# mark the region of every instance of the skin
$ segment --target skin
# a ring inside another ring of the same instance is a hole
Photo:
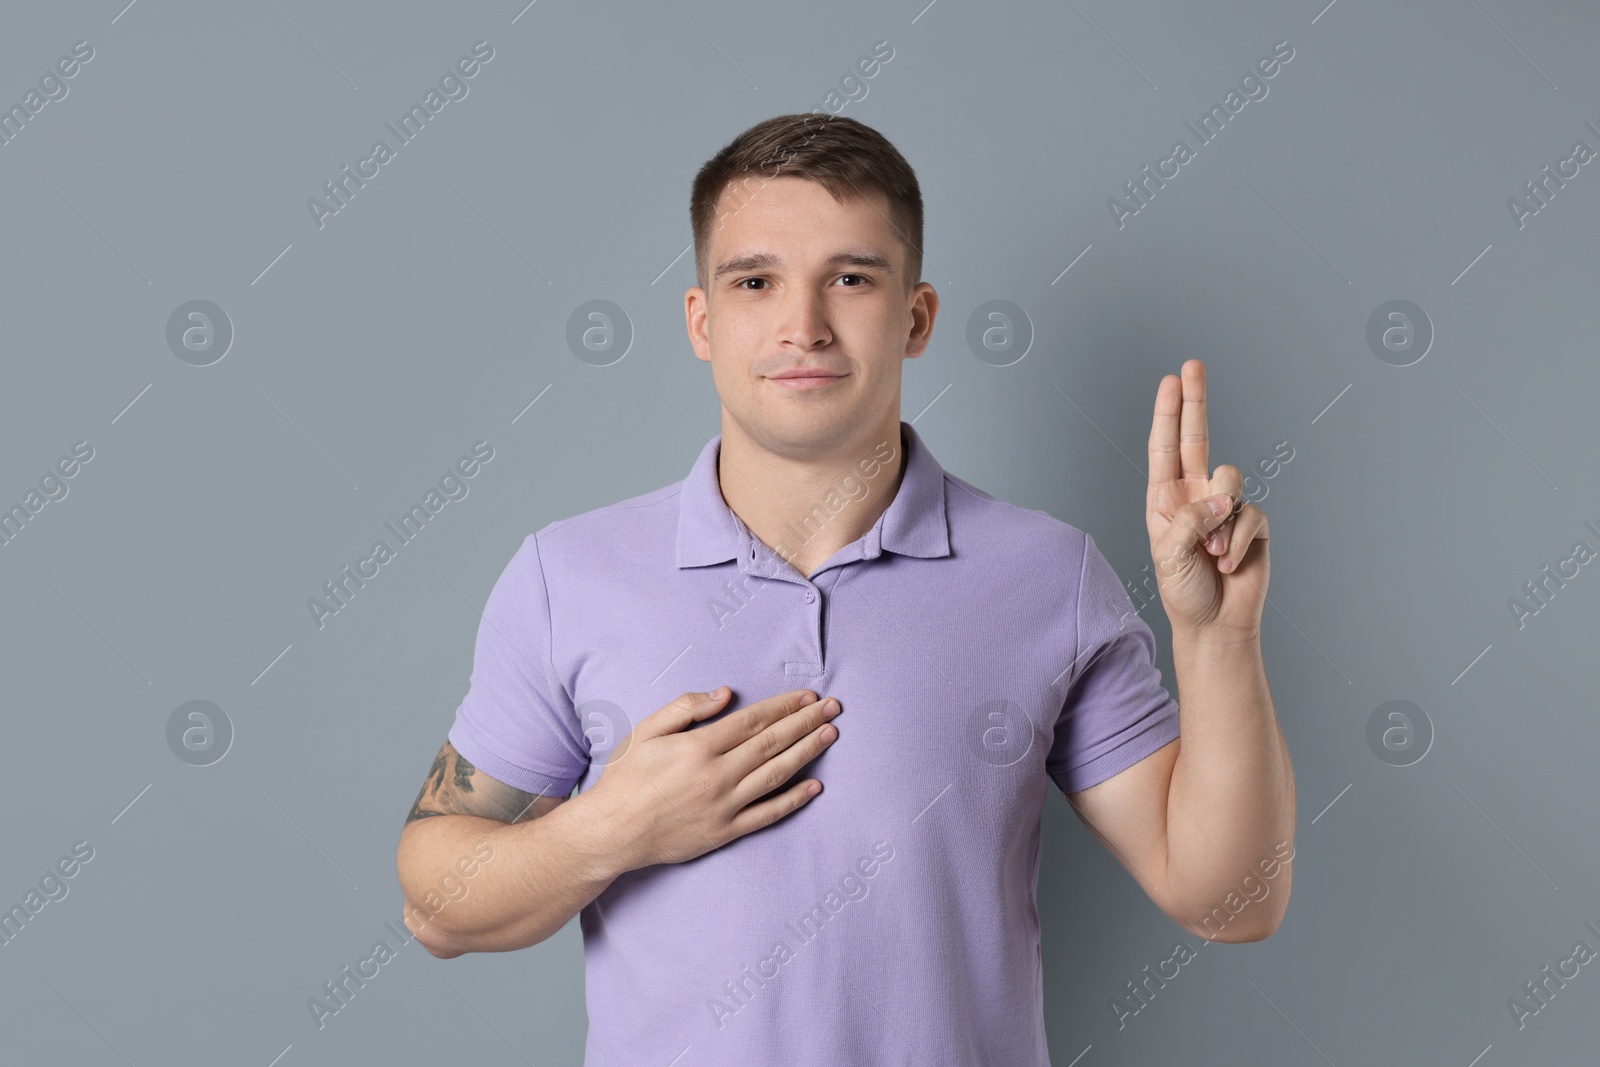
[[[933,286],[905,277],[907,251],[889,222],[887,196],[877,192],[840,203],[816,182],[781,176],[758,185],[710,236],[707,287],[692,286],[685,294],[686,329],[696,357],[709,364],[721,407],[720,483],[724,500],[754,534],[782,556],[789,522],[796,524],[885,440],[895,452],[892,468],[867,481],[867,495],[846,507],[803,545],[789,545],[788,563],[807,578],[830,555],[864,535],[893,500],[903,469],[899,424],[902,361],[926,350],[939,303]],[[798,392],[779,387],[767,376],[784,369],[817,363],[845,374],[826,389]]]
[[[447,741],[440,749],[406,820],[407,825],[420,819],[450,814],[472,814],[509,824],[537,817],[552,807],[559,799],[526,793],[480,772]]]
[[[446,742],[439,752],[403,828],[397,853],[397,871],[405,901],[404,924],[430,954],[445,959],[476,951],[509,951],[538,943],[554,933],[624,873],[648,865],[686,861],[778,821],[810,800],[821,787],[815,778],[789,784],[800,768],[814,760],[839,735],[828,721],[840,711],[838,702],[801,689],[763,699],[696,730],[689,727],[724,710],[732,692],[725,686],[711,693],[684,693],[644,719],[612,750],[596,784],[570,798],[526,793],[481,772]]]
[[[1170,918],[1212,940],[1260,940],[1277,928],[1291,894],[1287,867],[1273,882],[1278,891],[1230,920],[1224,930],[1199,925],[1250,873],[1294,841],[1295,799],[1292,770],[1267,686],[1258,635],[1269,572],[1265,513],[1242,500],[1242,473],[1231,465],[1209,471],[1204,363],[1191,359],[1158,384],[1150,438],[1146,521],[1160,594],[1171,624],[1182,737],[1107,781],[1068,796],[1077,814]],[[887,198],[877,192],[840,203],[817,183],[784,176],[761,184],[711,237],[707,284],[685,294],[686,327],[697,358],[709,363],[722,408],[720,483],[725,501],[758,538],[776,550],[794,524],[878,441],[897,439],[902,363],[925,351],[939,303],[932,285],[905,277],[906,251],[889,222]],[[865,534],[894,497],[904,467],[897,448],[894,476],[873,479],[866,497],[785,558],[806,577],[835,552]],[[778,369],[815,363],[848,372],[835,386],[808,392],[783,391],[767,377]],[[1222,517],[1207,511],[1205,499],[1231,493]]]
[[[685,292],[686,329],[696,357],[708,363],[721,404],[720,486],[724,499],[750,530],[804,576],[868,531],[893,499],[904,471],[899,422],[902,361],[925,352],[939,304],[934,288],[906,275],[907,251],[889,223],[887,198],[876,191],[839,202],[814,182],[782,176],[748,188],[709,236],[707,284]],[[1208,473],[1204,364],[1190,359],[1158,385],[1151,435],[1146,519],[1162,602],[1172,626],[1182,737],[1111,778],[1068,798],[1078,816],[1170,918],[1212,941],[1256,941],[1277,929],[1289,896],[1289,868],[1274,873],[1274,893],[1244,909],[1220,934],[1200,923],[1294,835],[1293,774],[1267,688],[1259,641],[1268,570],[1266,516],[1242,501],[1242,473],[1226,464]],[[627,870],[695,857],[796,811],[822,788],[817,779],[789,780],[836,738],[837,703],[805,689],[768,697],[699,730],[688,727],[721,711],[731,694],[726,685],[711,693],[685,693],[643,720],[612,753],[596,785],[568,799],[523,793],[474,768],[446,742],[402,830],[397,861],[410,931],[436,957],[526,947],[554,932]],[[799,545],[785,543],[787,524],[798,523],[886,440],[895,454],[861,496]],[[443,905],[429,893],[460,858],[485,841],[495,849],[462,898]],[[822,389],[785,390],[770,377],[782,369],[813,364],[840,373]],[[1207,509],[1209,498],[1227,502],[1220,515]]]
[[[1182,736],[1110,779],[1068,797],[1076,812],[1163,911],[1198,936],[1228,942],[1261,940],[1277,929],[1288,903],[1293,873],[1286,864],[1273,882],[1274,892],[1225,923],[1203,925],[1251,873],[1265,874],[1261,865],[1294,841],[1296,799],[1293,772],[1268,689],[1260,643],[1260,625],[1269,574],[1267,518],[1256,505],[1242,501],[1242,472],[1228,464],[1209,472],[1205,366],[1193,358],[1158,384],[1150,436],[1146,519],[1160,596],[1171,625]]]

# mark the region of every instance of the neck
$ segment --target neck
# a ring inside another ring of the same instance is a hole
[[[746,436],[725,413],[717,468],[723,500],[753,534],[803,576],[809,577],[822,562],[869,531],[896,496],[904,471],[904,450],[897,407],[884,419],[821,453],[799,456],[779,454]]]

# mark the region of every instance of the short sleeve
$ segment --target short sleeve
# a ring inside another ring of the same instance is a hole
[[[506,566],[487,599],[477,633],[469,689],[458,708],[447,738],[459,753],[490,776],[527,793],[567,797],[588,766],[588,749],[576,711],[553,666],[550,603],[536,534],[530,534]]]
[[[1063,705],[1045,767],[1064,794],[1082,791],[1129,767],[1179,736],[1178,703],[1161,684],[1161,674],[1155,663],[1156,644],[1152,632],[1136,611],[1120,579],[1087,533],[1076,605],[1078,635]]]

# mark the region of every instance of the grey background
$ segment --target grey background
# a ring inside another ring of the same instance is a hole
[[[1592,965],[1519,1032],[1506,1001],[1600,922],[1600,870],[1592,843],[1599,580],[1588,566],[1520,630],[1506,602],[1600,523],[1593,445],[1597,168],[1589,165],[1519,230],[1505,202],[1600,122],[1599,14],[1591,4],[1497,0],[1333,4],[748,3],[248,4],[112,3],[8,6],[0,39],[0,102],[15,103],[79,39],[96,55],[0,154],[4,387],[0,394],[0,502],[10,507],[79,439],[95,456],[0,554],[7,793],[0,899],[9,908],[79,839],[95,856],[0,954],[5,1062],[94,1064],[579,1063],[584,1031],[578,924],[527,951],[436,961],[412,943],[319,1031],[305,1001],[400,921],[393,848],[404,816],[466,688],[478,608],[523,536],[548,522],[681,479],[718,422],[715,393],[683,336],[689,180],[700,163],[753,121],[815,108],[879,39],[895,56],[842,111],[883,131],[917,168],[927,206],[926,277],[944,301],[929,353],[905,366],[904,410],[946,468],[997,495],[1088,529],[1126,580],[1151,562],[1142,518],[1145,445],[1156,382],[1191,356],[1208,363],[1213,461],[1248,468],[1286,440],[1295,455],[1264,487],[1274,555],[1263,642],[1273,696],[1295,762],[1300,804],[1293,900],[1281,930],[1260,944],[1209,947],[1120,1031],[1108,1001],[1182,937],[1055,796],[1048,805],[1040,891],[1050,1043],[1055,1063],[1554,1064],[1594,1057]],[[469,489],[319,631],[305,604],[480,439],[496,450]],[[481,38],[496,51],[455,100],[320,231],[306,205]],[[1105,204],[1282,39],[1295,57],[1120,231]],[[1437,331],[1425,359],[1395,368],[1367,348],[1367,317],[1391,298],[1417,302]],[[965,345],[967,317],[994,298],[1025,308],[1036,336],[1020,363],[991,367]],[[195,368],[166,347],[168,316],[194,298],[218,303],[236,332],[225,359]],[[621,305],[636,335],[622,360],[596,368],[567,349],[568,315],[593,298]],[[1424,708],[1436,735],[1422,762],[1394,768],[1367,747],[1368,716],[1395,698]],[[190,767],[168,749],[168,717],[195,698],[221,705],[236,735],[220,763]],[[1149,606],[1169,685],[1166,616]]]

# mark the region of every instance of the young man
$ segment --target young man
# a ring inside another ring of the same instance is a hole
[[[1294,781],[1265,680],[1258,635],[1268,575],[1266,518],[1243,500],[1236,467],[1208,472],[1203,365],[1190,359],[1156,391],[1146,520],[1172,636],[1182,720],[1153,663],[1155,641],[1092,537],[1044,513],[1001,502],[943,470],[899,411],[902,361],[926,350],[939,300],[921,274],[922,200],[912,168],[879,133],[850,119],[785,114],[748,129],[702,167],[691,192],[698,282],[685,295],[687,332],[721,399],[721,428],[681,483],[548,525],[524,540],[487,599],[469,689],[401,837],[398,859],[408,927],[435,957],[525,948],[581,914],[589,1021],[585,1065],[1048,1065],[1035,891],[1047,778],[1167,916],[1212,940],[1257,941],[1277,928],[1290,886],[1233,914],[1238,883],[1294,837]]]

